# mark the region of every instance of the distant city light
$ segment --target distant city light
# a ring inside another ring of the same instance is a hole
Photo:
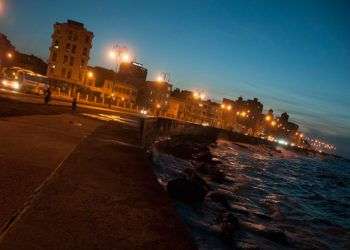
[[[282,145],[288,145],[288,142],[286,140],[282,139],[278,139],[277,142],[278,143]]]
[[[200,94],[200,99],[203,100],[205,99],[206,95],[203,93]]]
[[[159,82],[163,82],[164,80],[162,76],[160,74],[157,78],[158,83]]]
[[[267,115],[265,118],[266,121],[270,121],[271,120],[271,116]]]
[[[88,71],[87,74],[88,78],[92,78],[94,75],[92,71]]]
[[[272,127],[276,126],[277,122],[276,124],[276,121],[271,121],[271,126],[274,126]]]

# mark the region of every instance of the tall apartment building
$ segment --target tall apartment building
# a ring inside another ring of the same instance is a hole
[[[73,83],[83,84],[87,75],[87,66],[89,59],[89,55],[92,45],[93,33],[87,30],[82,23],[70,20],[65,23],[54,23],[54,31],[52,35],[52,44],[50,48],[50,56],[49,54],[47,77]]]

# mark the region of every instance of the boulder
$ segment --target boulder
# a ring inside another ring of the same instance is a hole
[[[221,235],[225,241],[229,241],[232,242],[235,233],[239,228],[239,222],[237,218],[232,213],[228,212],[224,212],[224,213],[220,215],[219,219],[220,223],[220,227]]]
[[[241,224],[250,231],[254,232],[254,233],[264,237],[270,240],[283,245],[287,245],[289,243],[286,235],[283,231],[273,227],[268,227],[264,225],[247,222],[245,222]]]
[[[175,199],[188,204],[192,204],[200,202],[202,202],[204,199],[209,190],[207,185],[204,180],[197,175],[196,175],[191,178],[185,178],[183,177],[174,179],[168,182],[167,186],[167,190],[170,196]]]
[[[225,176],[226,176],[224,172],[216,167],[213,167],[209,169],[209,172],[210,178],[212,181],[220,184],[225,182],[226,181]]]
[[[228,198],[226,194],[222,192],[216,191],[212,192],[207,196],[211,199],[211,200],[217,203],[220,203],[223,207],[228,208],[230,207],[228,200]]]

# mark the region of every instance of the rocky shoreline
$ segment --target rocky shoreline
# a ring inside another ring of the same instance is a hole
[[[233,248],[242,249],[258,249],[259,247],[252,241],[243,240],[238,240],[242,234],[251,235],[273,242],[274,247],[294,248],[299,246],[288,237],[285,231],[275,227],[272,219],[270,215],[255,211],[248,210],[240,205],[235,205],[236,196],[221,187],[224,185],[235,186],[235,180],[225,174],[224,167],[221,161],[213,156],[210,149],[215,147],[217,139],[222,137],[227,140],[233,140],[235,145],[245,150],[249,145],[257,145],[267,149],[270,155],[281,154],[280,149],[274,144],[257,138],[235,135],[234,138],[220,135],[220,134],[207,132],[206,134],[188,135],[180,135],[174,136],[170,139],[160,140],[155,143],[153,149],[153,161],[157,166],[157,158],[159,154],[170,155],[175,158],[184,160],[187,164],[163,185],[172,199],[181,206],[186,206],[197,211],[205,210],[209,203],[216,207],[213,222],[215,225],[213,227],[215,236],[222,241],[223,247],[218,248],[229,249]],[[295,153],[300,154],[300,153],[312,156],[314,153],[307,150],[291,149]],[[203,246],[202,249],[210,249]]]

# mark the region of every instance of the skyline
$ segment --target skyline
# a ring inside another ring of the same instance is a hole
[[[30,3],[22,0],[14,1],[7,0],[5,12],[0,16],[0,31],[6,34],[18,50],[34,54],[47,59],[53,23],[71,19],[83,22],[87,28],[95,34],[90,65],[112,66],[106,59],[106,52],[116,41],[129,46],[139,62],[144,64],[149,70],[151,79],[163,71],[171,73],[172,83],[177,87],[188,89],[204,89],[210,97],[217,100],[222,97],[235,98],[242,96],[246,98],[258,97],[264,104],[264,110],[271,108],[277,113],[288,112],[291,116],[291,120],[300,124],[302,130],[310,134],[323,138],[337,146],[341,155],[350,156],[350,116],[346,108],[350,106],[349,94],[350,64],[350,33],[348,29],[350,19],[346,15],[346,10],[350,5],[339,0],[335,5],[328,1],[318,1],[317,5],[311,1],[300,5],[290,2],[281,4],[273,1],[267,6],[261,1],[254,1],[247,5],[237,1],[231,4],[227,1],[207,1],[207,5],[191,2],[184,6],[183,2],[171,3],[168,7],[156,1],[136,6],[128,1],[106,1],[104,7],[93,5],[94,1],[84,1],[85,5],[79,5],[83,1],[52,3],[41,0]],[[178,11],[172,15],[163,9],[169,9]],[[119,8],[113,8],[116,4]],[[136,18],[130,18],[133,14]]]

